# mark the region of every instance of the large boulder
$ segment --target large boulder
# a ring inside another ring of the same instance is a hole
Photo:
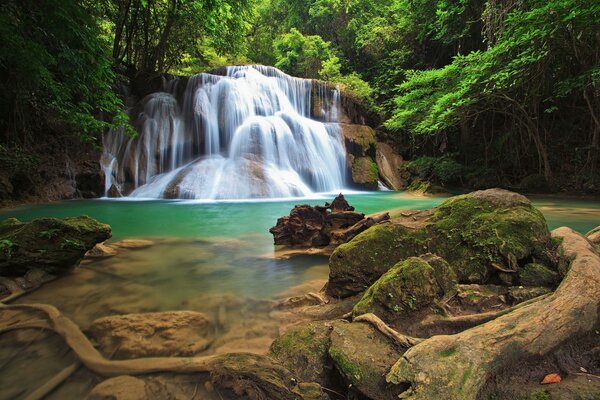
[[[327,293],[333,296],[345,297],[364,291],[395,264],[409,257],[431,252],[445,259],[454,270],[460,283],[485,283],[500,280],[499,274],[516,274],[525,264],[536,262],[549,265],[553,268],[555,259],[554,248],[544,217],[524,196],[501,189],[491,189],[450,198],[435,209],[397,218],[388,223],[377,225],[358,235],[349,242],[338,247],[330,257],[330,271]]]
[[[365,293],[361,299],[354,307],[353,312],[354,316],[372,312],[388,321],[399,319],[405,319],[411,315],[424,310],[428,313],[431,308],[435,308],[435,302],[455,293],[457,282],[455,273],[445,260],[432,254],[427,254],[420,257],[412,257],[400,262],[395,265],[376,281]]]
[[[191,311],[169,311],[165,312],[119,315],[106,317],[95,320],[87,330],[87,334],[98,343],[101,351],[107,356],[112,356],[118,359],[146,357],[175,356],[191,356],[206,350],[215,338],[217,327],[203,314]]]
[[[8,219],[0,223],[0,275],[9,276],[22,276],[34,267],[55,275],[67,272],[77,265],[87,251],[93,248],[96,244],[104,241],[111,237],[111,227],[86,216],[63,218],[43,218],[34,220],[30,222],[22,222],[14,218]]]
[[[397,190],[405,189],[407,185],[406,181],[402,176],[401,171],[404,161],[402,157],[394,151],[392,147],[386,143],[378,142],[376,145],[376,161],[380,177],[390,189]]]

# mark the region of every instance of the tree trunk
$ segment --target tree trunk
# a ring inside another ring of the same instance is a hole
[[[402,394],[404,399],[420,399],[475,400],[488,379],[500,370],[530,357],[540,357],[548,354],[562,344],[575,337],[597,330],[600,319],[600,257],[588,240],[570,229],[562,227],[553,232],[553,237],[563,237],[562,248],[566,257],[572,258],[570,269],[562,283],[552,295],[522,307],[489,322],[454,335],[434,336],[409,349],[393,367],[387,377],[388,382],[411,387]]]

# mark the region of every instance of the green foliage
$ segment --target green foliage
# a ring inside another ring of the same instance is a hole
[[[79,240],[65,239],[61,242],[61,248],[65,249],[69,249],[80,250],[84,248],[85,247],[83,242]]]
[[[59,231],[59,229],[53,228],[51,229],[45,230],[40,232],[39,235],[42,238],[51,239],[57,236]]]
[[[439,182],[443,184],[454,183],[458,182],[463,175],[465,170],[463,166],[452,158],[452,155],[447,155],[440,157],[430,157],[428,156],[420,157],[406,164],[406,167],[409,172],[422,180]]]
[[[113,91],[114,76],[99,25],[78,1],[55,1],[9,0],[0,4],[0,40],[3,44],[3,50],[0,54],[0,71],[3,78],[0,82],[0,128],[5,134],[5,141],[20,144],[34,141],[33,133],[45,126],[55,131],[75,131],[84,139],[91,139],[93,135],[110,126],[101,115],[121,113],[122,104]]]
[[[8,239],[3,239],[1,240],[0,241],[0,252],[2,252],[6,254],[7,258],[11,258],[13,253],[17,247],[15,243]]]
[[[293,28],[290,32],[282,35],[275,41],[274,46],[276,62],[275,66],[292,75],[308,78],[318,78],[323,67],[323,63],[328,61],[328,68],[331,68],[331,63],[334,56],[330,49],[329,43],[325,42],[319,35],[307,36],[300,33],[297,29]]]

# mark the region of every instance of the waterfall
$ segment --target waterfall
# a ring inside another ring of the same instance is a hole
[[[163,90],[147,96],[136,108],[135,126],[139,134],[133,139],[121,129],[108,132],[103,139],[104,150],[101,162],[106,176],[105,186],[106,194],[125,193],[132,197],[158,198],[214,199],[276,198],[306,196],[312,193],[337,191],[344,187],[346,171],[346,155],[340,127],[337,123],[340,99],[339,90],[325,89],[322,84],[314,88],[320,100],[320,121],[311,118],[313,84],[311,80],[291,77],[272,67],[258,66],[233,66],[209,73],[203,73],[190,77],[183,93],[177,90],[178,84],[172,81],[165,84]]]

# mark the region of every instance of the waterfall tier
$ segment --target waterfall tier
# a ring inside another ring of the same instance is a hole
[[[256,66],[236,66],[222,69],[223,75],[202,73],[189,78],[183,93],[176,87],[182,83],[176,80],[164,85],[164,91],[150,94],[139,104],[135,124],[139,135],[132,139],[119,129],[105,134],[102,162],[106,178],[105,188],[108,194],[126,194],[133,197],[156,198],[214,199],[272,198],[306,196],[316,192],[329,192],[343,189],[346,179],[346,155],[340,127],[337,120],[340,96],[338,91],[319,88],[320,122],[311,118],[313,84],[311,80],[293,78],[272,67]]]

